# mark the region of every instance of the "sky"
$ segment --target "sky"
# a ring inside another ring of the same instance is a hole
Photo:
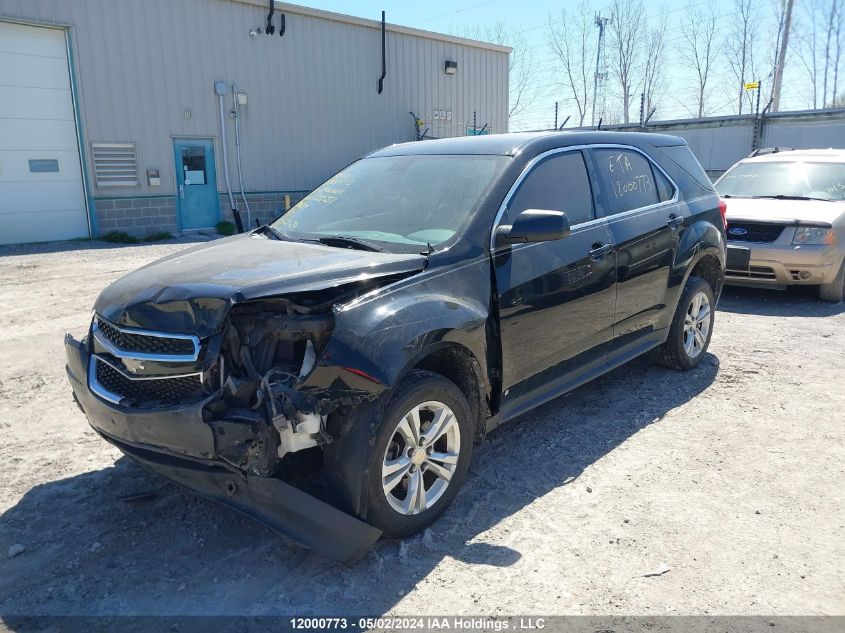
[[[572,115],[571,123],[577,118],[577,112],[565,89],[558,85],[559,67],[548,45],[548,24],[550,11],[554,20],[564,6],[572,12],[578,8],[579,2],[568,0],[555,2],[535,0],[429,0],[423,2],[377,0],[296,0],[297,4],[373,19],[380,19],[380,12],[385,9],[387,22],[437,32],[459,34],[480,26],[502,22],[522,34],[533,58],[536,69],[529,93],[533,99],[530,106],[510,123],[510,131],[547,128],[553,125],[555,101],[559,102],[559,122]],[[643,0],[646,22],[652,25],[663,9],[667,12],[668,30],[666,34],[667,62],[666,87],[653,120],[664,120],[690,117],[691,75],[677,61],[677,48],[682,42],[681,22],[684,18],[687,6],[713,5],[718,13],[716,38],[720,43],[736,15],[733,0]],[[806,83],[803,72],[795,55],[790,55],[787,60],[781,111],[808,108]],[[717,71],[717,87],[710,100],[710,115],[735,113],[736,94],[727,75],[726,64],[720,59]],[[771,25],[775,12],[775,0],[752,0],[752,5]],[[592,11],[609,12],[610,0],[591,0]],[[632,117],[639,117],[639,97],[632,106]],[[608,84],[608,92],[614,87]]]

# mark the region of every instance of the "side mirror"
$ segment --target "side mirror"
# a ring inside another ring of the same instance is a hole
[[[570,225],[566,214],[562,211],[527,209],[519,214],[512,225],[500,225],[496,230],[496,243],[500,245],[520,243],[542,242],[562,239],[570,235]]]

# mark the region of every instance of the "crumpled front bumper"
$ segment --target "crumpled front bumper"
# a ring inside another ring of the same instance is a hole
[[[86,340],[78,341],[67,335],[65,341],[68,377],[77,403],[86,415],[92,428],[127,455],[148,469],[209,499],[224,504],[249,516],[328,557],[344,562],[353,562],[365,554],[381,535],[379,530],[277,478],[254,476],[224,468],[222,462],[215,460],[214,434],[202,417],[203,401],[164,409],[146,410],[127,409],[100,399],[89,389],[88,374],[90,355]]]

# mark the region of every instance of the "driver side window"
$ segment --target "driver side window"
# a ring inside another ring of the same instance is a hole
[[[592,191],[584,159],[580,150],[549,157],[535,166],[523,181],[511,199],[502,220],[502,224],[511,224],[522,211],[530,209],[565,211],[571,226],[595,219]]]

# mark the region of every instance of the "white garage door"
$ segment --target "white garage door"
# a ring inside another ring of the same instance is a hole
[[[88,236],[84,191],[82,182],[64,31],[0,22],[0,244],[69,239]]]

